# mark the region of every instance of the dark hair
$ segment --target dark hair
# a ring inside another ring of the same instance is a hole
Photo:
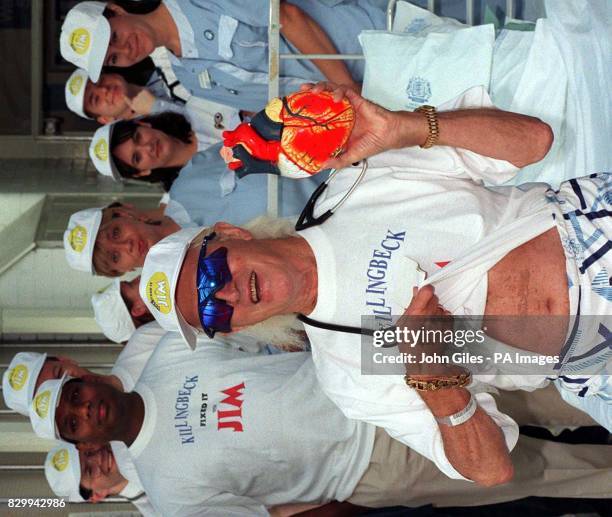
[[[86,488],[79,484],[79,493],[84,500],[87,501],[91,498],[93,494],[93,490]]]
[[[113,3],[121,7],[131,14],[147,14],[158,8],[161,3],[161,0],[113,0]],[[115,15],[107,6],[103,12],[103,14],[107,19]]]
[[[137,122],[141,121],[150,124],[153,128],[161,131],[187,144],[191,143],[193,137],[191,125],[182,114],[171,112],[165,112],[136,119],[117,121],[114,125],[110,142],[111,154],[117,146],[132,138],[139,126]],[[161,184],[167,192],[183,167],[173,167],[153,169],[149,176],[135,177],[139,170],[113,156],[113,161],[120,175],[125,178]]]

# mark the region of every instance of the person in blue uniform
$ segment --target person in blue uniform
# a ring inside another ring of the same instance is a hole
[[[164,0],[145,14],[132,14],[116,3],[82,2],[70,11],[63,26],[60,45],[64,58],[94,73],[104,65],[129,66],[148,56],[156,47],[165,46],[173,55],[173,68],[178,79],[192,94],[239,109],[258,111],[266,104],[268,88],[268,39],[267,35],[269,4],[268,0],[242,1]],[[386,13],[377,0],[296,0],[280,4],[281,31],[280,52],[292,54],[305,53],[362,53],[357,36],[364,29],[384,29]],[[314,61],[290,59],[281,61],[280,94],[296,90],[301,82],[326,79],[356,88],[363,78],[363,61],[319,60]],[[85,30],[89,36],[87,49],[82,45],[71,46],[71,42],[79,41]],[[96,7],[83,4],[102,4]]]

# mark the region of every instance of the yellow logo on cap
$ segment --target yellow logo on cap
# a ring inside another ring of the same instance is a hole
[[[87,231],[85,227],[78,225],[70,233],[69,242],[71,247],[77,252],[80,253],[85,248],[87,241]]]
[[[42,419],[46,418],[49,411],[51,394],[51,390],[45,390],[45,391],[37,395],[34,400],[34,405],[36,414]]]
[[[14,367],[9,376],[9,383],[12,388],[17,391],[21,390],[25,385],[28,378],[28,369],[24,364],[19,364]]]
[[[67,467],[69,463],[69,451],[66,449],[61,449],[56,452],[53,456],[51,461],[53,466],[56,470],[60,472],[64,471]]]
[[[73,31],[70,37],[70,45],[73,50],[78,54],[83,55],[88,51],[90,44],[91,39],[90,34],[88,30],[84,28],[78,28]]]
[[[167,276],[162,272],[155,272],[150,278],[146,287],[146,295],[151,304],[162,314],[169,314],[172,308],[172,303],[170,297],[170,290]]]
[[[108,145],[106,139],[102,138],[94,145],[94,154],[99,160],[104,161],[108,161]]]
[[[72,95],[76,96],[80,91],[83,85],[84,81],[84,79],[82,75],[76,75],[70,80],[68,88]]]

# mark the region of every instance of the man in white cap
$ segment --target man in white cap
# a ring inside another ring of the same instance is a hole
[[[107,444],[100,447],[79,449],[73,444],[66,442],[62,442],[47,453],[44,466],[46,478],[52,490],[57,496],[66,498],[71,502],[98,502],[109,496],[117,495],[129,499],[145,517],[156,514],[147,499],[132,462],[128,459],[131,464],[131,468],[137,479],[128,479],[124,474],[123,469],[116,456],[112,444]]]
[[[140,279],[140,298],[160,326],[170,332],[179,332],[186,343],[191,349],[195,348],[198,336],[202,331],[187,323],[181,313],[176,302],[176,288],[179,277],[182,273],[182,259],[191,247],[200,245],[205,234],[210,234],[211,228],[186,228],[165,238],[152,247],[147,255]],[[275,348],[287,351],[304,350],[304,342],[301,324],[290,318],[281,318],[283,324],[289,321],[294,325],[288,330],[281,324],[282,329],[275,333],[273,326],[264,324],[260,328],[252,327],[241,332],[224,335],[219,334],[218,338],[230,346],[251,351],[266,351],[275,353]]]
[[[129,281],[114,280],[110,285],[93,295],[91,299],[95,319],[106,337],[112,341],[119,343],[127,341],[137,328],[154,320],[147,307],[138,293],[140,275]]]
[[[70,10],[63,24],[60,39],[60,52],[65,59],[86,70],[94,83],[99,79],[105,56],[111,37],[111,28],[109,22],[103,14],[106,8],[105,2],[86,1],[78,4]]]
[[[162,214],[163,207],[152,211],[143,211],[129,205],[114,203],[106,207],[85,209],[71,215],[63,240],[67,261],[72,268],[80,271],[114,277],[142,266],[149,248],[164,237],[180,229],[179,225],[172,219]]]
[[[26,417],[29,413],[29,408],[34,395],[39,386],[47,380],[59,378],[68,373],[73,376],[78,377],[91,373],[86,369],[81,367],[72,359],[65,357],[53,357],[43,353],[29,352],[19,352],[12,359],[7,370],[3,374],[2,390],[6,406]]]

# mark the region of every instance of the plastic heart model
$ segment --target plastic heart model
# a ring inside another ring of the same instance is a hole
[[[242,123],[235,130],[223,132],[224,145],[221,154],[229,166],[240,178],[253,173],[277,174],[293,178],[304,178],[318,173],[326,161],[342,152],[354,125],[355,114],[349,100],[334,101],[331,93],[327,92],[314,93],[308,91],[291,94],[281,99],[276,98],[269,102],[265,109],[256,114],[249,123]]]

